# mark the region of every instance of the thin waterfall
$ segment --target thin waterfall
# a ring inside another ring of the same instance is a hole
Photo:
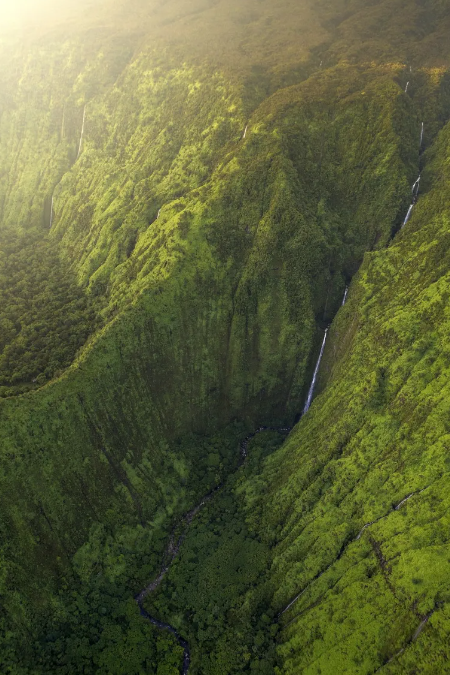
[[[409,81],[406,83],[405,92],[406,93],[407,93],[410,82]]]
[[[54,198],[52,194],[51,204],[50,221],[49,226],[49,230],[51,229],[53,221],[54,211]]]
[[[414,207],[414,203],[412,203],[409,208],[406,216],[402,225],[402,230],[405,225],[406,225],[410,218],[412,211]]]
[[[79,157],[81,152],[83,139],[84,133],[85,123],[86,109],[86,105],[84,106],[83,117],[82,126],[80,139],[77,157],[77,160]]]
[[[246,137],[248,128],[248,124],[245,128],[243,136],[243,141]]]
[[[316,365],[314,372],[313,377],[306,401],[303,411],[303,415],[307,413],[311,405],[313,397],[320,365],[323,355],[326,341],[328,332],[328,327],[325,331],[319,356]]]
[[[342,302],[341,306],[344,306],[346,302],[349,288],[346,286]]]
[[[412,190],[413,200],[411,204],[408,209],[408,211],[401,227],[401,230],[407,224],[411,216],[414,207],[417,201],[420,187],[421,175],[420,172],[418,177],[412,186]],[[424,122],[422,122],[421,126],[420,143],[420,147],[422,147],[424,132]]]

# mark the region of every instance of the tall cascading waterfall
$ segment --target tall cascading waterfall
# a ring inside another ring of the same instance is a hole
[[[405,91],[405,93],[407,93],[409,86],[410,82],[409,84],[409,80],[406,84]]]
[[[314,372],[313,377],[308,394],[304,407],[303,411],[303,415],[307,413],[311,405],[313,397],[320,365],[323,355],[325,347],[328,332],[328,328],[327,328],[324,335],[320,352],[316,365]]]
[[[406,225],[410,218],[414,207],[417,201],[420,187],[421,174],[420,172],[417,179],[412,186],[412,202],[408,209],[408,211],[401,227],[401,230]],[[423,143],[424,129],[424,122],[422,122],[421,129],[420,140],[420,144],[419,148],[421,148]]]
[[[309,389],[308,394],[303,410],[302,415],[307,413],[311,405],[314,394],[316,384],[319,370],[324,351],[328,333],[329,327],[325,331],[323,339],[319,356],[316,365],[314,372],[312,381]],[[346,285],[341,306],[345,305],[347,298],[349,289]]]
[[[84,133],[85,124],[86,110],[86,105],[84,106],[83,117],[82,126],[80,139],[78,151],[77,158],[78,159],[81,153],[82,146]]]

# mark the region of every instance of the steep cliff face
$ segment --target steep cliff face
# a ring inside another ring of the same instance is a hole
[[[260,425],[291,425],[300,411],[323,330],[339,309],[345,288],[365,258],[347,304],[333,324],[319,384],[324,393],[280,450],[269,444],[226,492],[234,495],[233,528],[214,544],[215,563],[184,556],[158,601],[197,646],[193,672],[273,672],[278,657],[279,673],[318,672],[336,662],[331,642],[341,641],[340,672],[372,672],[397,650],[442,597],[422,589],[423,577],[398,566],[406,587],[400,591],[380,539],[367,532],[353,544],[359,525],[389,514],[375,526],[381,533],[403,514],[388,510],[437,473],[404,434],[419,432],[404,411],[419,403],[419,383],[414,374],[435,342],[430,322],[415,315],[433,316],[445,293],[433,286],[445,240],[445,148],[450,98],[443,42],[448,18],[445,5],[420,6],[393,2],[295,8],[287,0],[269,8],[257,3],[232,8],[220,3],[160,6],[151,20],[139,2],[132,17],[119,7],[101,29],[93,19],[66,39],[59,29],[19,50],[3,46],[0,148],[5,159],[0,180],[0,271],[7,276],[12,233],[36,238],[48,255],[57,256],[66,290],[58,306],[59,317],[67,310],[69,329],[41,348],[52,355],[44,373],[33,372],[27,339],[47,334],[51,320],[38,301],[27,305],[34,281],[23,259],[13,294],[21,299],[16,307],[5,290],[4,328],[0,409],[2,574],[2,626],[15,628],[4,640],[5,668],[13,668],[24,635],[30,635],[19,672],[138,672],[156,662],[177,673],[179,652],[149,627],[143,628],[128,601],[159,569],[164,540],[176,519],[238,465],[238,439]],[[222,551],[243,551],[244,581],[232,591],[234,606],[223,608],[223,587],[213,608],[176,590],[205,566],[211,586],[220,585]],[[349,627],[359,623],[360,597],[368,587],[368,614],[380,606],[380,619],[371,633],[336,633],[340,608],[349,607]],[[355,564],[368,581],[340,582],[336,608],[329,598],[340,571]],[[406,227],[389,243],[402,224],[421,163],[421,196]],[[222,642],[200,629],[203,614],[221,617]],[[280,618],[280,646],[276,658],[271,622],[306,587],[305,595]],[[127,641],[148,642],[148,648],[136,647],[133,667],[125,659]],[[238,655],[233,653],[240,634],[234,621],[250,624]],[[9,370],[10,354],[23,363],[22,376]],[[59,357],[53,353],[68,334],[71,347]],[[184,617],[182,599],[196,616],[195,627]],[[422,120],[427,154],[419,159]],[[223,49],[213,54],[209,42],[216,35]],[[52,276],[43,304],[60,278]],[[355,46],[358,34],[364,39],[365,51]],[[403,626],[392,631],[395,616]],[[368,649],[365,662],[356,652]]]
[[[341,311],[333,328],[330,349],[338,355],[326,389],[284,447],[268,464],[269,484],[273,486],[274,497],[258,524],[270,530],[283,523],[272,565],[276,580],[275,606],[280,607],[299,594],[303,593],[282,617],[282,672],[327,672],[338,663],[341,672],[373,672],[384,665],[383,672],[444,672],[449,651],[442,641],[448,625],[448,534],[446,530],[448,481],[447,417],[448,399],[448,373],[446,311],[448,264],[448,205],[445,200],[449,130],[448,124],[423,157],[424,191],[409,222],[387,250],[368,255],[351,292],[348,304]]]

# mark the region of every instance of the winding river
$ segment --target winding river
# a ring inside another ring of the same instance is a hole
[[[183,649],[184,653],[182,674],[187,675],[189,670],[191,657],[188,643],[178,632],[174,627],[167,623],[162,622],[152,616],[144,609],[143,604],[144,600],[159,587],[177,556],[181,546],[186,536],[188,528],[192,521],[202,508],[206,504],[213,498],[215,494],[223,488],[225,482],[224,481],[202,498],[202,500],[192,509],[183,516],[181,523],[183,531],[177,536],[176,531],[180,527],[176,527],[170,538],[164,554],[164,561],[163,566],[158,576],[138,594],[135,598],[139,608],[141,616],[160,629],[169,631],[176,639],[178,643]],[[253,433],[247,436],[240,444],[240,460],[237,470],[239,470],[244,463],[248,455],[248,444],[257,434],[267,431],[275,431],[279,433],[287,434],[291,431],[291,427],[276,428],[268,427],[261,427]]]

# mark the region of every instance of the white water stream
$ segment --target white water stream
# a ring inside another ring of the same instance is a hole
[[[303,410],[302,415],[307,413],[311,405],[316,385],[318,375],[324,351],[328,333],[329,327],[325,331],[319,355],[314,372],[311,384],[309,389],[307,398]],[[349,288],[350,287],[346,286],[341,306],[345,305],[347,299]]]
[[[402,230],[405,225],[406,225],[410,218],[412,211],[414,207],[414,201],[410,206],[408,210],[407,214],[402,225]]]
[[[342,302],[341,306],[344,306],[346,302],[348,294],[348,290],[349,290],[348,286],[346,286]]]
[[[324,335],[320,352],[316,365],[314,372],[313,377],[303,411],[303,415],[307,413],[311,405],[313,397],[320,365],[323,355],[328,332],[328,328],[327,328]]]
[[[405,218],[401,227],[401,230],[407,224],[411,216],[414,207],[417,201],[419,193],[421,177],[421,172],[418,177],[412,186],[412,196],[413,194],[412,202],[409,207]],[[423,121],[421,125],[420,142],[420,148],[422,147],[424,132],[424,124]]]

